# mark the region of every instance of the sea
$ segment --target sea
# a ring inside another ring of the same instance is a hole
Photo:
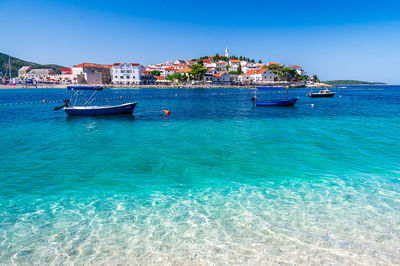
[[[0,89],[0,265],[31,265],[278,265],[400,265],[400,86],[344,86],[331,89],[337,92],[334,98],[308,98],[308,89],[291,89],[288,97],[300,97],[295,107],[252,107],[251,96],[263,100],[285,97],[285,91],[260,91],[246,89],[104,89],[91,104],[112,104],[138,102],[134,115],[87,117],[68,117],[62,109],[54,111],[69,95],[65,89]],[[87,100],[89,96],[86,91],[77,103]],[[169,116],[162,110],[170,110]]]

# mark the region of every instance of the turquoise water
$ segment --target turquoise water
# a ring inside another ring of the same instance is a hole
[[[14,90],[0,90],[0,264],[203,264],[333,264],[400,264],[400,87],[394,86],[338,88],[334,99],[308,99],[304,90],[295,90],[292,95],[301,97],[295,108],[252,108],[249,90],[158,90],[154,89],[105,90],[98,101],[114,103],[136,99],[139,103],[134,116],[94,117],[67,117],[63,111],[55,112],[51,109],[66,97],[65,91],[56,89]],[[169,117],[144,110],[159,110],[164,108],[172,111]],[[258,93],[259,98],[272,98],[274,93]],[[38,103],[44,99],[49,103]]]

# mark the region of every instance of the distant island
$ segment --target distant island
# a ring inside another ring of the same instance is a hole
[[[31,62],[27,61],[14,57],[11,56],[10,58],[12,69],[11,67],[12,77],[18,76],[18,70],[24,66],[30,66],[34,69],[53,69],[57,74],[61,74],[61,68],[65,68],[66,67],[55,64],[48,64],[44,65]],[[8,68],[8,60],[9,58],[7,54],[1,53],[0,54],[0,72],[5,73],[6,73],[6,69]]]
[[[329,81],[323,81],[323,83],[331,85],[386,85],[386,83],[378,82],[371,82],[355,80],[331,80]]]

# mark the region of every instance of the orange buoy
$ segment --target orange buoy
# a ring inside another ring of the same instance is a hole
[[[43,103],[46,103],[46,100],[43,100]]]
[[[120,96],[121,99],[123,99],[123,96]]]
[[[164,111],[165,115],[170,115],[170,111],[168,110],[161,110]]]

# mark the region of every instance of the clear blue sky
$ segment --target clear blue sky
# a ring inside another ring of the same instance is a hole
[[[326,1],[322,0],[250,1],[158,1],[84,0],[55,1],[35,0],[0,0],[0,20],[1,32],[0,51],[23,59],[40,63],[55,63],[69,66],[83,62],[105,63],[124,62],[138,62],[145,64],[178,59],[189,59],[204,55],[221,54],[227,46],[232,54],[268,61],[301,65],[310,74],[318,74],[322,80],[333,79],[357,79],[371,81],[382,81],[400,85],[400,1],[339,0]]]

